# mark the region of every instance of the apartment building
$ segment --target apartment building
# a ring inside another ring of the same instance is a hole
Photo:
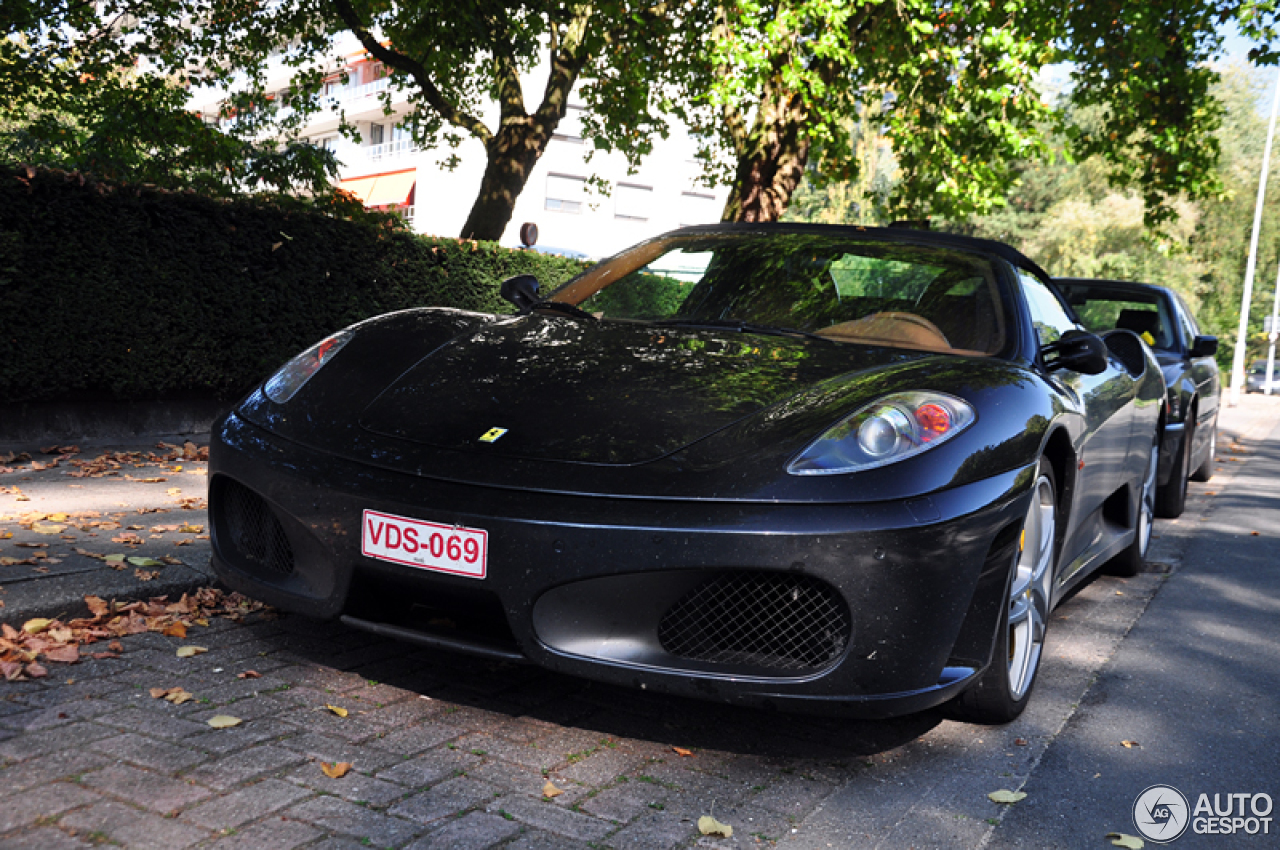
[[[669,139],[655,143],[654,151],[632,175],[623,156],[597,153],[588,161],[593,145],[582,135],[582,104],[573,102],[521,195],[501,243],[518,246],[520,227],[528,221],[538,225],[540,247],[599,258],[680,225],[718,222],[729,190],[724,187],[709,189],[697,182],[701,169],[693,157],[697,146],[684,129],[675,126]],[[418,233],[457,237],[479,189],[485,162],[482,144],[468,137],[459,148],[420,149],[401,124],[410,109],[402,94],[392,101],[392,115],[385,114],[380,94],[389,89],[385,69],[348,36],[344,43],[345,67],[334,70],[325,90],[325,109],[312,117],[302,133],[306,139],[333,150],[340,163],[340,185],[356,194],[368,208],[398,211]],[[193,94],[192,107],[213,118],[225,93],[208,87]],[[281,62],[273,62],[268,85],[282,91],[287,89],[291,71]],[[342,115],[359,130],[358,143],[338,133]],[[531,97],[539,95],[542,87],[537,71],[528,77],[525,89]],[[594,176],[609,186],[607,194],[596,189],[589,181]],[[456,153],[458,166],[450,170],[441,164]]]

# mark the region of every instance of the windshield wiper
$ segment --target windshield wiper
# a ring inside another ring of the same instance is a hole
[[[794,328],[767,325],[732,319],[669,319],[655,321],[651,324],[661,326],[699,327],[734,330],[740,332],[768,335],[799,336],[831,342],[829,338],[810,332]]]
[[[541,300],[530,306],[528,312],[535,311],[541,309],[546,309],[578,317],[597,321],[597,317],[591,313],[583,310],[574,305],[562,301]]]

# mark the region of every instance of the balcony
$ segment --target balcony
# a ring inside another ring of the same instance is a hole
[[[371,163],[392,160],[411,155],[419,150],[412,139],[401,139],[386,143],[368,146],[362,149],[362,153]]]

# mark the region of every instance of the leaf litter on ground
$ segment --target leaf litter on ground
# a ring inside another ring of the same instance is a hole
[[[108,601],[96,596],[84,597],[91,616],[64,620],[57,618],[32,618],[19,627],[0,623],[0,680],[21,681],[47,676],[47,669],[42,661],[73,663],[86,656],[97,659],[118,657],[124,650],[118,638],[149,632],[174,635],[195,625],[207,625],[211,617],[219,617],[238,621],[251,614],[268,610],[266,605],[238,594],[205,587],[172,602],[165,595],[145,601]]]

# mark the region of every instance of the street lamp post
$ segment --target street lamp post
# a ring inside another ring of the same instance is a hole
[[[1246,351],[1246,340],[1249,312],[1251,304],[1261,220],[1264,205],[1271,153],[1280,103],[1280,75],[1278,75],[1276,88],[1271,110],[1269,126],[1263,158],[1245,278],[1243,297],[1233,360],[1229,401],[1232,406],[1238,404],[1241,385],[1244,381],[1244,363]]]
[[[1276,287],[1273,297],[1273,310],[1267,328],[1269,343],[1267,365],[1265,379],[1264,392],[1267,396],[1272,394],[1272,382],[1274,374],[1275,354],[1277,337],[1280,336],[1280,298],[1280,270],[1278,270]]]

